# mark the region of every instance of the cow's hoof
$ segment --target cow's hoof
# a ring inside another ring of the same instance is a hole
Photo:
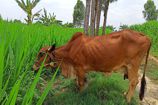
[[[84,89],[83,85],[82,87],[79,87],[79,91],[82,92]]]
[[[131,99],[132,98],[129,98],[126,94],[126,101],[128,105],[130,105]]]
[[[83,87],[77,85],[76,88],[77,92],[82,92],[83,91]]]
[[[80,89],[78,85],[75,85],[75,90],[78,92]]]

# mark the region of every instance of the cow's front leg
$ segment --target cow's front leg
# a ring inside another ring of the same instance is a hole
[[[86,78],[85,77],[85,73],[83,69],[79,69],[78,71],[77,69],[77,76],[78,78],[77,83],[80,91],[82,91],[85,83]]]

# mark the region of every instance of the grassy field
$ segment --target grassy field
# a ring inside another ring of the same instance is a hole
[[[113,74],[112,76],[108,77],[101,73],[96,73],[92,72],[87,75],[88,81],[87,85],[83,91],[82,92],[78,92],[75,85],[74,81],[69,81],[66,87],[64,87],[66,91],[62,92],[56,92],[53,96],[49,95],[51,96],[48,95],[47,99],[48,101],[44,104],[51,105],[127,105],[125,98],[123,94],[127,90],[128,84],[127,86],[128,82],[127,80],[123,80],[123,76],[119,74]],[[132,99],[131,105],[137,105],[138,103],[137,94],[136,92],[136,97]],[[63,83],[63,82],[61,83],[62,85]],[[66,82],[65,80],[63,81]],[[59,90],[61,90],[60,88]]]
[[[84,91],[80,93],[76,91],[75,87],[74,82],[70,80],[66,80],[63,78],[60,80],[64,83],[60,85],[59,84],[59,88],[52,88],[51,84],[54,82],[53,74],[46,70],[41,68],[37,75],[34,75],[34,72],[32,70],[32,66],[35,60],[37,53],[42,46],[48,45],[52,45],[56,41],[58,46],[64,45],[71,37],[74,33],[80,31],[84,30],[80,28],[68,28],[54,25],[48,27],[40,25],[34,25],[28,26],[23,24],[17,23],[13,23],[0,20],[0,59],[1,57],[0,64],[0,103],[3,105],[15,105],[13,104],[22,105],[27,105],[25,104],[33,105],[37,104],[40,105],[44,100],[44,103],[50,103],[60,105],[80,104],[85,105],[95,104],[96,105],[116,105],[116,103],[120,103],[117,105],[127,105],[123,96],[122,97],[123,92],[127,90],[127,86],[128,82],[123,80],[122,76],[118,74],[114,74],[113,76],[108,78],[104,77],[100,74],[91,73],[88,77],[90,81],[89,85]],[[153,34],[148,34],[152,39],[154,44],[152,48],[152,52],[157,52],[158,50],[156,46],[157,44],[158,36],[152,36]],[[69,89],[58,95],[55,94],[59,92],[62,87],[69,87]],[[132,101],[132,105],[137,105],[137,100],[135,97]],[[111,32],[110,30],[107,30],[107,34]],[[57,81],[60,76],[54,81]],[[47,97],[48,91],[49,93]],[[134,29],[137,30],[137,28]]]

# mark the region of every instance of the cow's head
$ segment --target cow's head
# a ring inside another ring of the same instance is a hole
[[[42,63],[44,60],[45,58],[44,67],[53,69],[54,67],[55,69],[55,62],[54,64],[55,60],[55,53],[54,55],[55,47],[55,43],[54,45],[41,48],[36,58],[35,64],[33,65],[33,69],[36,71],[38,71],[40,67],[42,64]]]

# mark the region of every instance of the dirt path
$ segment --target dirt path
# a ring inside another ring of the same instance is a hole
[[[155,57],[151,55],[150,54],[149,59],[150,59],[157,63],[158,65],[158,59]]]
[[[158,105],[158,84],[156,84],[156,82],[151,80],[150,78],[146,77],[146,83],[147,81],[145,96],[142,102],[140,102],[140,105]],[[140,88],[140,84],[139,82],[137,89],[138,91]]]
[[[146,76],[146,83],[147,81],[145,96],[143,101],[139,103],[141,104],[139,105],[158,105],[158,81],[154,81],[150,79],[150,78]],[[158,64],[158,59],[152,56],[150,56],[150,60],[151,59]],[[140,81],[137,88],[138,91],[140,88]],[[140,73],[141,76],[138,77],[142,77],[142,74],[142,73]],[[141,71],[140,69],[139,71]]]

